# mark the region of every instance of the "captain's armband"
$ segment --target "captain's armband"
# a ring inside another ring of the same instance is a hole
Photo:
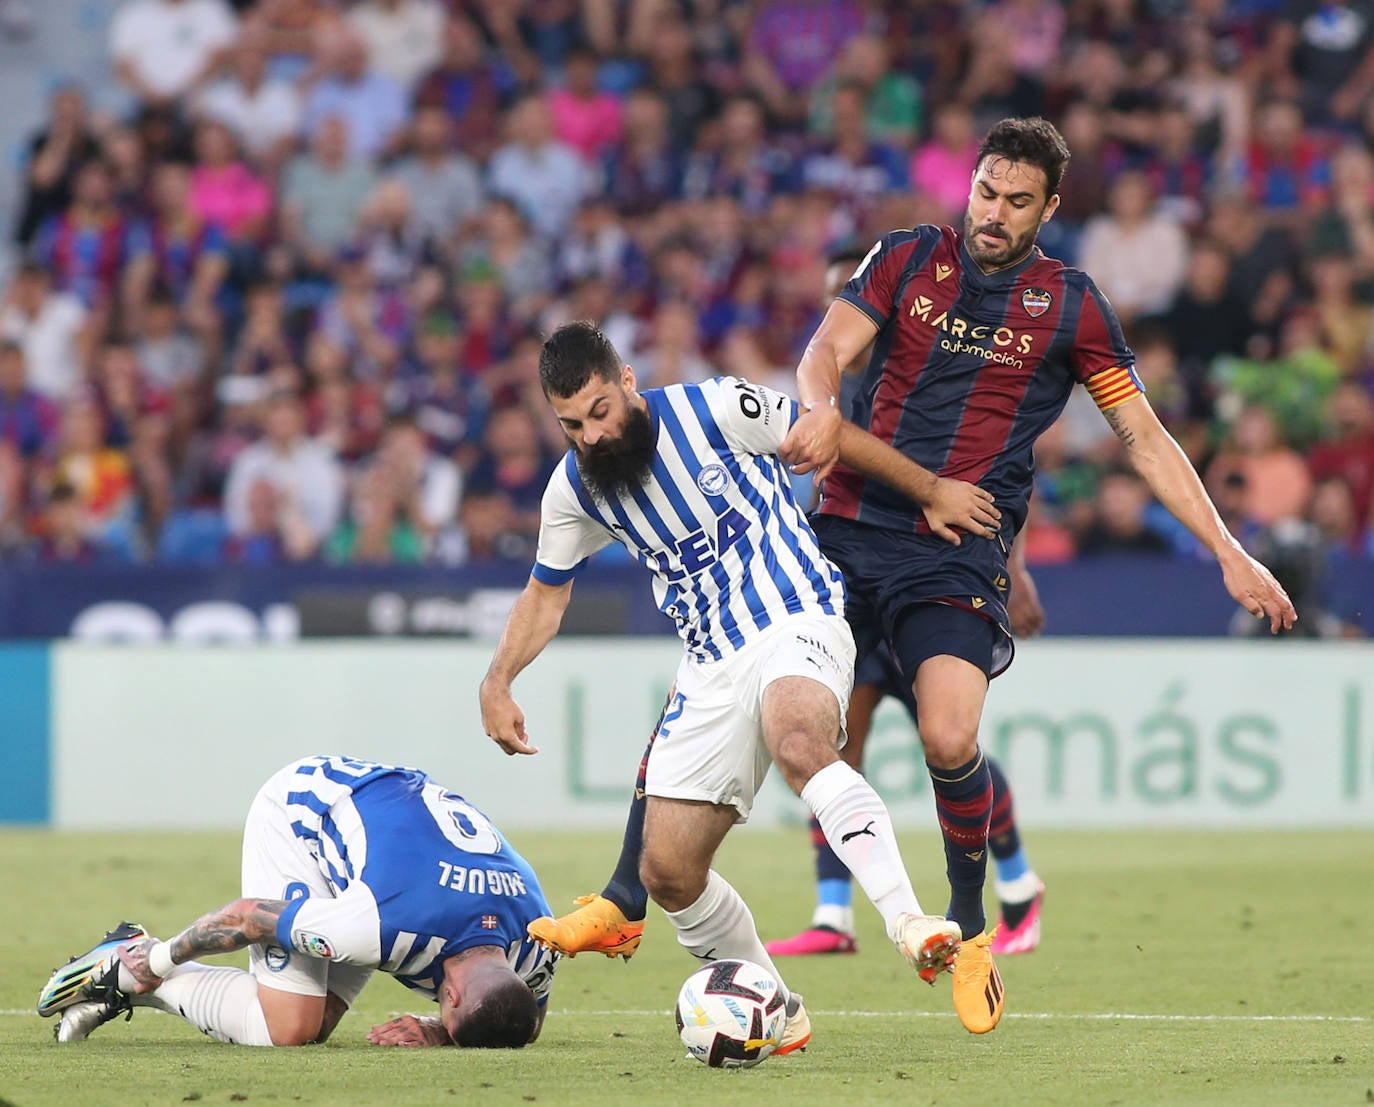
[[[1123,367],[1111,367],[1095,374],[1085,382],[1085,386],[1099,409],[1105,412],[1139,395],[1143,395],[1144,390],[1133,368]]]

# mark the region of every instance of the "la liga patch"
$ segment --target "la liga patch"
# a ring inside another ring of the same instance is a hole
[[[1053,298],[1050,292],[1042,288],[1034,287],[1023,291],[1021,301],[1024,310],[1033,318],[1037,318],[1045,313],[1052,306]]]

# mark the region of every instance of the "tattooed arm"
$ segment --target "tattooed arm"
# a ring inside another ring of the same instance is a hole
[[[167,943],[172,963],[179,964],[209,955],[236,951],[251,945],[274,941],[279,918],[288,905],[286,900],[241,899],[208,913]],[[144,992],[156,987],[161,978],[148,964],[149,951],[158,943],[148,939],[124,950],[121,959]]]
[[[1225,585],[1234,599],[1256,617],[1269,617],[1272,632],[1291,627],[1298,616],[1290,599],[1266,567],[1249,556],[1226,527],[1187,456],[1159,420],[1144,395],[1138,395],[1102,412],[1127,452],[1133,466],[1150,487],[1156,498],[1212,552],[1222,569]]]

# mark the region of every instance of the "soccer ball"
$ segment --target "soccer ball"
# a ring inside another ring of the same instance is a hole
[[[775,1051],[783,1036],[787,1019],[784,1000],[774,976],[757,964],[741,960],[718,960],[695,972],[681,987],[674,1015],[681,1039],[692,1056],[714,1068],[743,1068],[757,1065]]]

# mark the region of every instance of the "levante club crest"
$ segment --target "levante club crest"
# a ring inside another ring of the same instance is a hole
[[[1021,299],[1023,308],[1032,318],[1036,318],[1044,314],[1052,306],[1052,296],[1048,291],[1038,287],[1032,287],[1023,291]]]

